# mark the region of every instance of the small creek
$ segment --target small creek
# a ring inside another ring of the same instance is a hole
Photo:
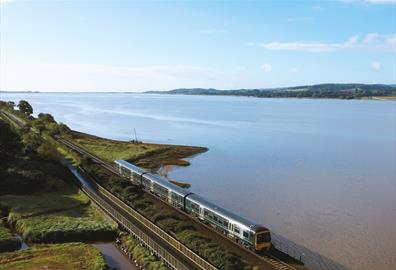
[[[125,270],[138,270],[139,268],[134,265],[113,243],[109,242],[105,243],[96,243],[91,245],[100,250],[104,257],[106,262],[110,268],[110,269]]]
[[[28,244],[27,244],[19,234],[15,234],[15,237],[20,240],[21,244],[20,250],[25,250],[29,248]]]

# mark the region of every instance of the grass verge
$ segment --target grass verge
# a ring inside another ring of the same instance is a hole
[[[96,270],[105,269],[106,264],[102,255],[97,249],[89,245],[80,243],[69,243],[67,244],[45,245],[38,245],[27,250],[13,252],[0,254],[0,270],[26,270],[47,269],[70,270]]]
[[[143,267],[144,269],[151,270],[168,270],[169,268],[161,261],[158,258],[151,254],[149,250],[143,246],[135,239],[130,235],[123,235],[125,236],[121,237],[122,247],[126,248],[126,249],[131,256],[135,259],[139,266]]]
[[[116,223],[107,219],[93,207],[88,204],[88,199],[82,193],[68,194],[51,193],[49,194],[23,195],[6,195],[0,197],[0,206],[8,212],[8,222],[13,225],[25,241],[36,243],[48,243],[77,241],[110,240],[115,238],[117,226]]]

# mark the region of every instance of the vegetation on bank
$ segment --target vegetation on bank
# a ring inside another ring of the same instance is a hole
[[[168,94],[200,95],[241,96],[267,98],[325,98],[348,99],[356,99],[376,97],[396,97],[396,86],[392,85],[374,84],[355,84],[325,84],[309,85],[290,87],[266,89],[247,89],[229,90],[207,89],[199,88],[185,89],[185,88],[166,91],[150,91],[145,93]]]
[[[130,206],[138,211],[147,218],[172,235],[191,249],[198,254],[220,269],[230,270],[239,269],[251,269],[251,266],[240,257],[228,251],[226,247],[215,242],[206,235],[189,219],[183,216],[176,214],[176,212],[164,204],[160,203],[149,196],[139,188],[122,178],[114,175],[100,166],[94,163],[86,161],[83,166],[100,184],[117,196]]]
[[[58,242],[114,239],[117,227],[115,223],[101,216],[97,210],[88,204],[89,200],[73,185],[73,176],[59,161],[60,156],[50,141],[44,139],[29,128],[16,128],[0,119],[0,178],[0,208],[7,219],[8,224],[13,226],[27,242]],[[46,125],[53,126],[53,117],[42,113],[40,121]],[[28,123],[36,121],[31,119],[26,114],[24,120]],[[28,113],[33,110],[27,109]],[[27,104],[23,105],[28,108]]]
[[[163,262],[158,260],[155,256],[151,254],[149,250],[143,246],[139,244],[138,240],[134,239],[131,235],[124,234],[121,238],[121,246],[126,249],[129,254],[136,260],[137,264],[145,269],[150,270],[165,270],[169,269]]]
[[[67,155],[72,158],[85,169],[90,173],[104,186],[119,197],[125,202],[151,220],[201,256],[220,269],[253,269],[250,265],[240,257],[230,251],[227,245],[217,243],[203,232],[202,228],[183,215],[178,214],[173,209],[151,197],[140,189],[134,186],[129,182],[122,178],[112,174],[98,165],[93,163],[87,157],[82,157],[78,154],[70,150],[64,150]],[[51,232],[53,224],[64,223],[63,217],[68,217],[74,215],[66,212],[75,211],[78,207],[67,210],[62,210],[36,216],[35,215],[19,219],[15,222],[17,229],[34,233],[28,234],[22,234],[33,241],[48,241],[46,239],[51,239],[52,235],[44,236],[40,235],[40,231]],[[47,126],[41,130],[37,127],[32,127],[36,132],[47,138],[45,142],[54,144],[53,146],[59,148],[60,146],[48,136],[50,133]],[[144,154],[140,155],[141,160],[147,159],[149,163],[155,152],[149,150]],[[78,133],[73,133],[62,131],[59,135],[74,139]],[[54,237],[58,240],[64,236],[65,232],[63,229],[62,233],[56,233]],[[95,143],[99,148],[101,143],[106,143],[95,136]],[[33,209],[25,209],[23,213],[36,212],[41,212]],[[40,117],[46,121],[52,122],[51,117]],[[118,151],[111,145],[107,152]],[[48,219],[43,219],[45,215],[52,215]],[[14,216],[23,216],[19,213],[13,213]],[[150,257],[141,256],[142,259],[145,258],[151,261]],[[142,145],[124,142],[124,144],[137,145]],[[91,149],[86,149],[92,152],[96,152]],[[32,120],[27,120],[28,125]],[[118,149],[122,150],[126,145]],[[40,156],[40,152],[34,151]],[[115,143],[120,147],[122,144]],[[93,137],[88,135],[83,134],[84,136]],[[164,163],[168,160],[164,158]],[[11,211],[12,207],[7,207]],[[66,234],[69,232],[66,228]],[[131,241],[131,247],[134,245]]]
[[[51,193],[49,194],[43,194],[23,196],[24,195],[8,195],[0,197],[0,206],[9,211],[8,218],[8,222],[13,225],[25,241],[32,243],[54,243],[78,241],[87,241],[110,240],[115,239],[116,233],[117,225],[104,217],[94,208],[88,204],[87,198],[81,194],[66,195],[58,193]]]
[[[39,114],[39,118],[35,119],[29,115],[33,110],[27,109],[26,114],[19,111],[14,111],[12,102],[6,102],[0,101],[0,108],[18,116],[17,120],[0,114],[0,159],[8,162],[0,163],[0,213],[0,217],[7,216],[8,222],[19,230],[26,241],[35,242],[55,242],[97,240],[113,238],[116,230],[116,224],[106,219],[95,209],[88,205],[89,201],[87,197],[78,191],[74,185],[70,185],[73,176],[58,162],[60,157],[58,153],[70,159],[77,165],[81,163],[82,157],[71,151],[62,147],[48,135],[55,133],[70,138],[71,134],[67,127],[56,123],[51,115],[45,114]],[[48,245],[45,250],[37,250],[23,253],[17,252],[8,254],[0,260],[1,269],[35,269],[39,268],[64,269],[103,269],[105,264],[101,256],[90,257],[91,252],[87,254],[85,246],[79,244],[78,248],[66,245]],[[128,246],[138,258],[140,264],[163,268],[163,263],[157,258],[149,254],[148,249],[134,242],[128,242]],[[8,229],[0,226],[0,251],[10,251],[19,248],[20,244],[19,240],[13,236]],[[75,262],[86,262],[86,264],[58,265],[58,262],[69,261],[69,255],[76,251],[80,253]],[[26,126],[22,128],[13,122],[21,119]],[[51,249],[59,250],[62,255],[58,256]]]
[[[123,141],[119,141],[102,138],[78,132],[72,132],[72,140],[77,144],[101,158],[111,163],[118,159],[127,160],[138,166],[154,171],[158,170],[161,166],[169,165],[188,166],[189,162],[181,158],[183,158],[195,155],[206,151],[209,149],[203,147],[172,145],[155,144],[147,143],[134,143]]]
[[[19,249],[21,245],[21,243],[18,238],[15,237],[10,230],[4,226],[3,225],[1,221],[0,222],[0,252],[11,251]]]
[[[47,269],[70,270],[97,270],[106,269],[106,264],[104,258],[98,250],[90,245],[81,243],[68,243],[66,244],[42,245],[34,246],[26,250],[7,253],[0,253],[0,270],[26,270]]]

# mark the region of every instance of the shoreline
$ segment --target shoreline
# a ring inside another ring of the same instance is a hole
[[[139,143],[135,143],[127,141],[123,141],[100,137],[95,135],[73,130],[71,138],[74,142],[91,152],[111,163],[118,159],[123,159],[156,174],[164,177],[170,182],[183,188],[188,188],[192,185],[188,182],[181,181],[168,177],[168,173],[172,170],[190,165],[190,160],[198,155],[209,151],[208,147],[181,145],[150,143],[141,142]]]

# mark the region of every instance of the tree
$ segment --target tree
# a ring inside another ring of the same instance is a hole
[[[18,105],[19,110],[24,114],[29,116],[30,115],[33,113],[33,109],[31,105],[26,101],[25,100],[21,100]]]
[[[51,114],[45,113],[39,113],[38,115],[38,119],[39,119],[46,124],[53,123],[55,123],[55,119],[54,118]]]

